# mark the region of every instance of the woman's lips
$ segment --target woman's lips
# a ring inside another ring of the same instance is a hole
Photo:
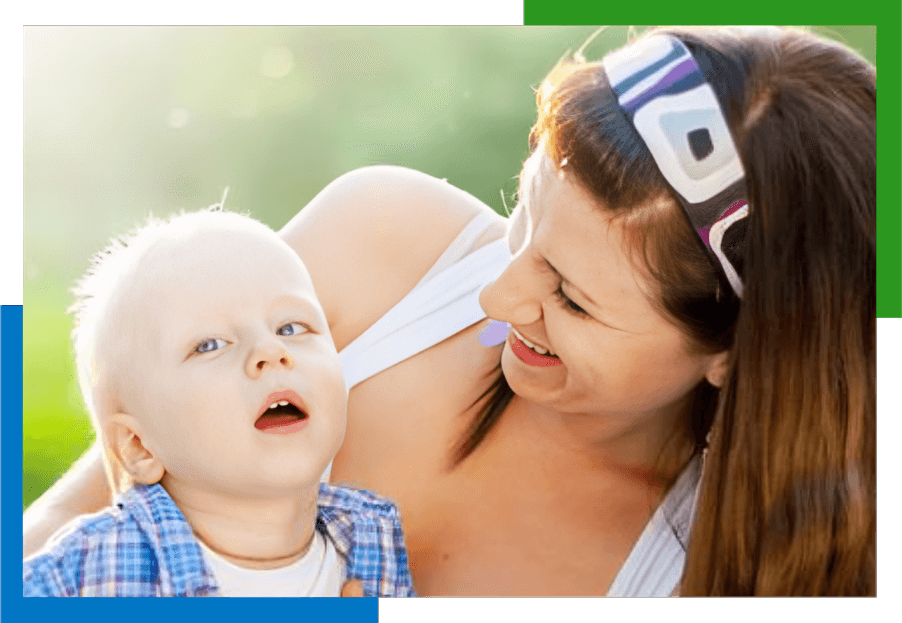
[[[511,331],[508,337],[511,349],[516,357],[528,365],[538,367],[551,367],[561,365],[561,360],[557,357],[538,354],[525,344]]]

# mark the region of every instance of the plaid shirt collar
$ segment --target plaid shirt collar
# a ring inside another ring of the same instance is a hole
[[[178,596],[216,595],[218,591],[217,583],[203,556],[190,525],[164,488],[158,484],[151,486],[134,486],[119,496],[116,504],[121,512],[131,514],[138,526],[148,537],[157,559],[163,561],[180,561],[173,569],[161,564],[160,570],[161,593]],[[351,547],[355,542],[355,524],[341,502],[346,498],[337,487],[321,483],[318,501],[319,509],[316,520],[316,528],[332,540],[337,550],[347,561],[346,568],[349,577],[354,577],[355,557]]]
[[[179,561],[178,566],[160,565],[159,570],[160,589],[163,595],[186,596],[215,594],[218,589],[214,576],[206,564],[202,552],[186,519],[163,487],[157,484],[152,486],[134,486],[119,496],[116,503],[121,512],[130,515],[147,537],[158,561]]]

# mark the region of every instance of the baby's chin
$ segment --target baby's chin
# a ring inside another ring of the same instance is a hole
[[[322,465],[318,462],[299,470],[290,470],[294,473],[278,472],[271,473],[261,472],[252,474],[244,473],[215,474],[198,475],[200,478],[184,478],[168,473],[164,476],[160,483],[181,508],[184,503],[193,507],[207,507],[208,512],[219,514],[231,504],[279,502],[299,503],[303,506],[308,503],[308,497],[314,500],[319,489],[320,479],[328,464]]]

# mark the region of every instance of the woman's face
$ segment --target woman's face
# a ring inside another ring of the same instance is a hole
[[[628,426],[650,417],[675,415],[701,380],[707,376],[714,382],[724,356],[692,353],[687,337],[650,303],[651,282],[630,255],[622,225],[600,209],[590,195],[557,170],[545,155],[536,155],[527,162],[522,180],[520,201],[511,218],[509,239],[514,257],[509,267],[481,293],[480,303],[490,318],[509,322],[512,327],[502,353],[502,369],[513,391],[522,398],[560,412],[603,414]]]

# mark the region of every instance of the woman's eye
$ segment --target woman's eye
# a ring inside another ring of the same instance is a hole
[[[195,352],[201,353],[211,352],[227,346],[227,342],[223,339],[216,338],[212,339],[208,339],[203,341],[195,348]]]
[[[277,330],[277,334],[281,336],[288,336],[297,335],[305,332],[308,330],[303,324],[297,323],[291,322],[293,323],[288,323],[282,326]]]
[[[555,293],[555,294],[567,310],[576,315],[583,316],[588,316],[587,312],[577,304],[574,302],[563,292],[562,287],[559,286]]]

